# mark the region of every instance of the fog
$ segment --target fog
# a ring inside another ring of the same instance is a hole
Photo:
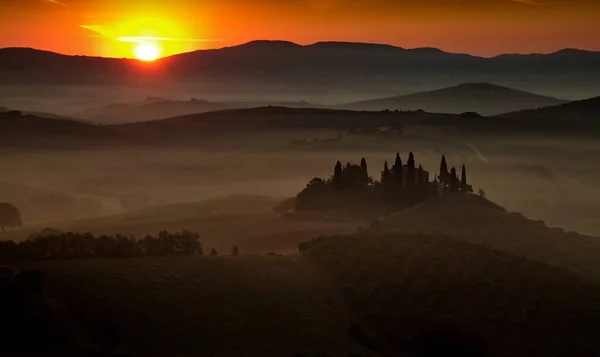
[[[194,147],[158,149],[136,148],[69,150],[2,150],[0,158],[3,167],[0,176],[3,183],[3,200],[17,201],[22,207],[26,226],[43,224],[52,226],[55,222],[110,215],[156,206],[185,202],[195,202],[218,197],[243,194],[268,196],[280,201],[294,196],[314,177],[330,177],[336,161],[358,163],[363,156],[367,159],[370,176],[379,180],[384,161],[392,162],[397,151],[406,160],[409,150],[414,152],[417,163],[431,171],[438,170],[441,155],[445,154],[450,166],[466,163],[470,182],[476,190],[483,189],[490,199],[511,211],[520,212],[529,217],[543,220],[548,224],[585,233],[600,234],[599,206],[600,188],[596,183],[600,173],[600,165],[597,160],[600,149],[592,140],[548,139],[521,137],[482,137],[465,135],[443,141],[437,136],[404,139],[339,141],[323,143],[315,142],[296,147],[290,143],[292,138],[299,138],[308,133],[290,132],[287,136],[278,134],[273,138],[255,138],[255,145],[244,147],[229,146],[225,140],[221,148],[208,150]],[[327,131],[311,134],[327,136]]]

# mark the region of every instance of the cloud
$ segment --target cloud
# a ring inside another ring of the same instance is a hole
[[[173,37],[164,37],[142,36],[120,36],[116,34],[113,30],[106,26],[96,25],[80,25],[80,27],[96,33],[96,34],[109,39],[122,42],[140,43],[147,42],[159,42],[163,41],[180,42],[216,42],[222,40],[216,39],[185,38]]]
[[[69,6],[67,4],[57,0],[41,0],[44,2],[68,8]]]

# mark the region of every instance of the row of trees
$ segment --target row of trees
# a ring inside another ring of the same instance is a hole
[[[309,182],[304,190],[299,193],[296,198],[296,210],[351,208],[355,205],[368,206],[383,204],[388,205],[411,205],[431,198],[450,193],[467,192],[472,192],[472,188],[467,181],[466,166],[462,166],[461,179],[453,166],[449,171],[445,156],[441,159],[439,175],[434,175],[434,180],[430,182],[430,174],[421,164],[417,166],[414,154],[410,152],[406,164],[403,163],[399,153],[397,153],[392,167],[385,161],[379,181],[373,179],[368,172],[368,165],[366,159],[362,158],[360,165],[354,165],[347,163],[344,167],[339,160],[335,165],[333,174],[328,180],[316,177]]]
[[[186,230],[181,232],[173,233],[162,231],[155,235],[148,235],[138,240],[134,236],[120,235],[107,235],[95,236],[89,233],[61,233],[50,229],[27,240],[17,243],[10,241],[0,241],[0,261],[43,260],[103,257],[165,256],[174,255],[191,255],[202,254],[202,246],[199,234]]]

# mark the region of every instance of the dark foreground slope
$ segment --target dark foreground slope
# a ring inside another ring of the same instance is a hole
[[[437,113],[453,113],[458,114],[466,112],[476,112],[483,115],[493,115],[513,111],[563,104],[566,101],[558,99],[486,83],[465,83],[457,86],[431,91],[402,96],[369,100],[351,103],[343,105],[344,108],[358,110],[422,110]]]
[[[223,257],[211,257],[143,258],[63,261],[27,264],[22,267],[41,270],[46,276],[47,292],[66,306],[66,311],[79,326],[89,345],[110,347],[114,351],[137,353],[141,355],[206,355],[249,356],[279,356],[301,353],[315,354],[321,351],[329,351],[333,355],[345,355],[362,350],[346,332],[349,320],[332,298],[333,294],[313,265],[303,259],[277,256]]]
[[[566,269],[597,282],[600,278],[600,238],[582,235],[572,232],[566,232],[562,229],[549,227],[540,221],[533,221],[517,213],[511,213],[489,201],[476,195],[458,195],[428,202],[422,205],[390,217],[385,229],[402,232],[440,235],[448,235],[476,243],[492,247]]]
[[[597,332],[600,327],[600,302],[597,285],[591,285],[575,275],[560,269],[479,245],[445,237],[394,233],[381,235],[366,234],[320,238],[299,245],[302,256],[223,256],[68,260],[17,264],[19,268],[40,270],[46,277],[46,295],[61,305],[62,329],[71,330],[71,342],[79,345],[141,355],[188,355],[279,356],[301,353],[315,355],[324,352],[332,356],[341,356],[353,352],[386,356],[441,356],[437,354],[413,354],[418,350],[436,345],[435,335],[456,346],[444,348],[441,355],[484,356],[475,352],[483,347],[489,357],[562,356],[597,356],[600,352],[597,342]]]
[[[600,306],[596,288],[588,285],[575,276],[556,268],[517,257],[486,247],[443,237],[395,234],[361,235],[320,238],[301,245],[301,251],[318,262],[346,298],[355,323],[353,333],[367,344],[375,346],[385,353],[392,355],[401,351],[428,350],[439,351],[416,356],[483,356],[480,350],[483,346],[489,356],[594,356],[600,353],[595,330],[600,327]],[[457,349],[437,344],[447,338]],[[457,334],[467,338],[454,339]]]

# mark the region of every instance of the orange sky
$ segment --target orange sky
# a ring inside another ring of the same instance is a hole
[[[305,44],[323,40],[353,41],[387,43],[409,48],[427,46],[440,48],[447,51],[489,56],[501,53],[513,53],[550,52],[567,47],[600,50],[600,1],[594,0],[259,0],[252,1],[234,0],[154,0],[147,1],[89,0],[0,0],[0,47],[31,47],[70,54],[96,55],[114,57],[133,57],[135,46],[142,42],[150,42],[160,47],[162,56],[196,49],[225,47],[257,39],[283,39]]]

